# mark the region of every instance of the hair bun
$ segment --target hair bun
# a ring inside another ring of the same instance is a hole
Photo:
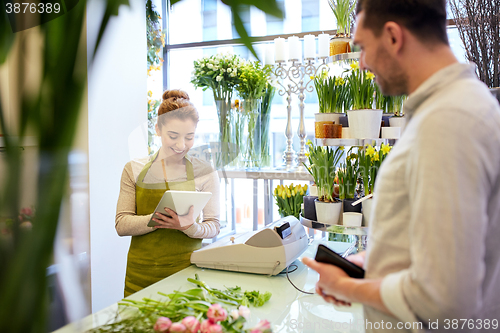
[[[167,90],[163,93],[162,97],[163,101],[170,99],[171,99],[174,101],[176,101],[178,99],[182,99],[189,100],[189,95],[185,92],[181,90],[177,89],[173,90]]]

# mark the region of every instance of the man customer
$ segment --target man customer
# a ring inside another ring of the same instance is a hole
[[[400,331],[494,331],[500,320],[500,253],[498,246],[500,235],[500,106],[476,75],[474,65],[459,64],[449,47],[446,29],[446,0],[359,0],[356,8],[357,20],[354,43],[361,47],[360,66],[373,72],[381,89],[387,95],[410,95],[403,108],[408,122],[404,133],[382,166],[376,182],[367,251],[347,258],[365,268],[366,276],[362,280],[349,278],[341,269],[306,258],[303,262],[321,275],[315,290],[327,301],[339,305],[348,305],[352,302],[363,303],[367,331],[386,331],[390,329]]]

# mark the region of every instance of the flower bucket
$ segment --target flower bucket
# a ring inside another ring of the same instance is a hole
[[[399,127],[401,128],[400,132],[401,136],[404,131],[406,124],[406,117],[391,117],[390,120],[390,127]]]
[[[380,134],[381,123],[382,117],[382,110],[365,109],[361,110],[351,110],[347,111],[348,118],[351,138],[362,139],[372,139],[379,138]]]
[[[334,225],[339,224],[340,215],[342,211],[342,202],[336,202],[330,203],[319,201],[317,198],[315,201],[316,215],[319,223],[327,224],[330,225]]]
[[[363,218],[362,225],[367,227],[369,224],[372,209],[373,199],[368,199],[362,202],[362,210]]]

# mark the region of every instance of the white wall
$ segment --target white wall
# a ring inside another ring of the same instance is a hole
[[[116,233],[114,226],[116,206],[123,167],[131,158],[130,154],[146,156],[147,152],[147,145],[140,146],[139,151],[129,152],[129,136],[139,126],[147,122],[147,91],[145,2],[141,0],[130,0],[131,8],[120,7],[119,16],[111,19],[94,63],[89,69],[88,94],[89,177],[90,211],[91,280],[92,300],[92,312],[95,312],[123,298],[126,257],[131,237],[120,238]],[[101,17],[103,12],[102,3],[98,0],[91,0],[87,7],[87,32],[88,58],[90,59],[97,32],[97,19]]]

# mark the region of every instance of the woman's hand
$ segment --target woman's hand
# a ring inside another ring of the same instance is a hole
[[[193,224],[195,223],[193,215],[194,206],[191,206],[187,214],[180,216],[175,212],[169,208],[165,208],[166,213],[172,217],[170,217],[161,213],[156,212],[152,220],[160,224],[153,228],[160,228],[173,229],[183,231],[189,228]],[[181,226],[181,222],[184,226]]]

